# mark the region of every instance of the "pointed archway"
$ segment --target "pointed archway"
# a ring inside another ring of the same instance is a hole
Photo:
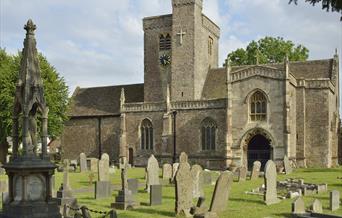
[[[273,138],[269,132],[261,128],[255,128],[246,132],[243,136],[241,140],[241,147],[243,151],[243,164],[249,168],[250,169],[252,168],[254,161],[260,161],[262,165],[262,169],[268,160],[273,159],[273,152],[274,142]]]

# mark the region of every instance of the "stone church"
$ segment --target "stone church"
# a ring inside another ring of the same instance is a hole
[[[86,88],[77,88],[74,92],[69,114],[70,120],[66,123],[62,138],[63,154],[65,158],[76,159],[81,151],[90,156],[98,157],[103,152],[110,154],[112,161],[117,163],[120,157],[126,157],[131,165],[144,166],[149,156],[153,153],[161,163],[170,162],[183,151],[189,155],[189,161],[213,169],[223,169],[233,165],[251,165],[256,159],[264,163],[270,158],[279,163],[286,155],[299,167],[309,166],[332,167],[338,163],[339,105],[339,59],[337,55],[330,59],[295,62],[284,61],[284,63],[263,65],[231,66],[227,63],[224,67],[219,67],[218,58],[220,28],[202,13],[203,0],[172,0],[172,14],[143,18],[144,40],[144,84]]]

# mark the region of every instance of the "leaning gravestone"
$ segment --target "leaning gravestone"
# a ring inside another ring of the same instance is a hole
[[[83,172],[87,172],[87,158],[85,153],[81,153],[79,159],[80,157],[80,171]]]
[[[172,181],[176,180],[175,179],[175,177],[179,167],[179,163],[174,163],[172,166]]]
[[[311,212],[316,213],[322,213],[323,211],[321,202],[317,199],[316,198],[310,207],[311,211]]]
[[[159,177],[159,165],[157,159],[153,156],[155,155],[151,155],[149,159],[148,160],[146,171],[146,189],[149,194],[150,190],[150,186],[153,185],[158,185],[160,184]]]
[[[291,166],[290,162],[287,156],[284,156],[284,161],[283,159],[284,165],[285,174],[287,175],[291,174],[293,170]]]
[[[175,177],[176,183],[176,215],[183,214],[187,217],[191,216],[190,215],[190,210],[192,206],[192,180],[189,163],[187,163],[185,158],[182,159],[180,158],[181,161],[179,165],[178,170]]]
[[[298,196],[292,204],[292,213],[295,214],[304,214],[305,212],[305,204],[302,198],[302,197],[299,196],[299,198]]]
[[[330,209],[331,211],[335,211],[335,210],[339,209],[340,205],[340,192],[336,190],[334,190],[330,192]]]
[[[239,175],[238,180],[239,182],[246,181],[247,172],[247,168],[244,166],[243,166],[239,168]]]
[[[163,180],[170,180],[172,177],[172,168],[171,164],[164,164],[163,167],[162,172],[162,176]]]
[[[191,169],[191,173],[193,184],[193,198],[197,198],[202,197],[204,196],[203,185],[203,176],[202,172],[203,170],[201,166],[196,164],[197,165],[193,165]]]
[[[255,161],[253,164],[253,166],[250,180],[253,180],[258,178],[260,173],[261,163],[260,161]]]
[[[277,172],[275,163],[272,160],[268,160],[265,166],[264,175],[265,187],[264,200],[267,205],[275,204],[280,202],[280,201],[277,196]]]

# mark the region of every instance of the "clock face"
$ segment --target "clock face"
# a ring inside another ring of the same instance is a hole
[[[164,54],[160,56],[159,61],[160,59],[160,64],[164,66],[167,66],[171,64],[171,57],[169,55],[165,54]]]

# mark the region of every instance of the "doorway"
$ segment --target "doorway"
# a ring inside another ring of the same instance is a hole
[[[258,135],[253,136],[250,140],[247,147],[248,151],[247,153],[248,167],[250,169],[252,169],[254,161],[260,161],[261,163],[262,170],[268,160],[272,159],[272,148],[270,144],[270,141],[264,136],[260,134],[256,134]]]

